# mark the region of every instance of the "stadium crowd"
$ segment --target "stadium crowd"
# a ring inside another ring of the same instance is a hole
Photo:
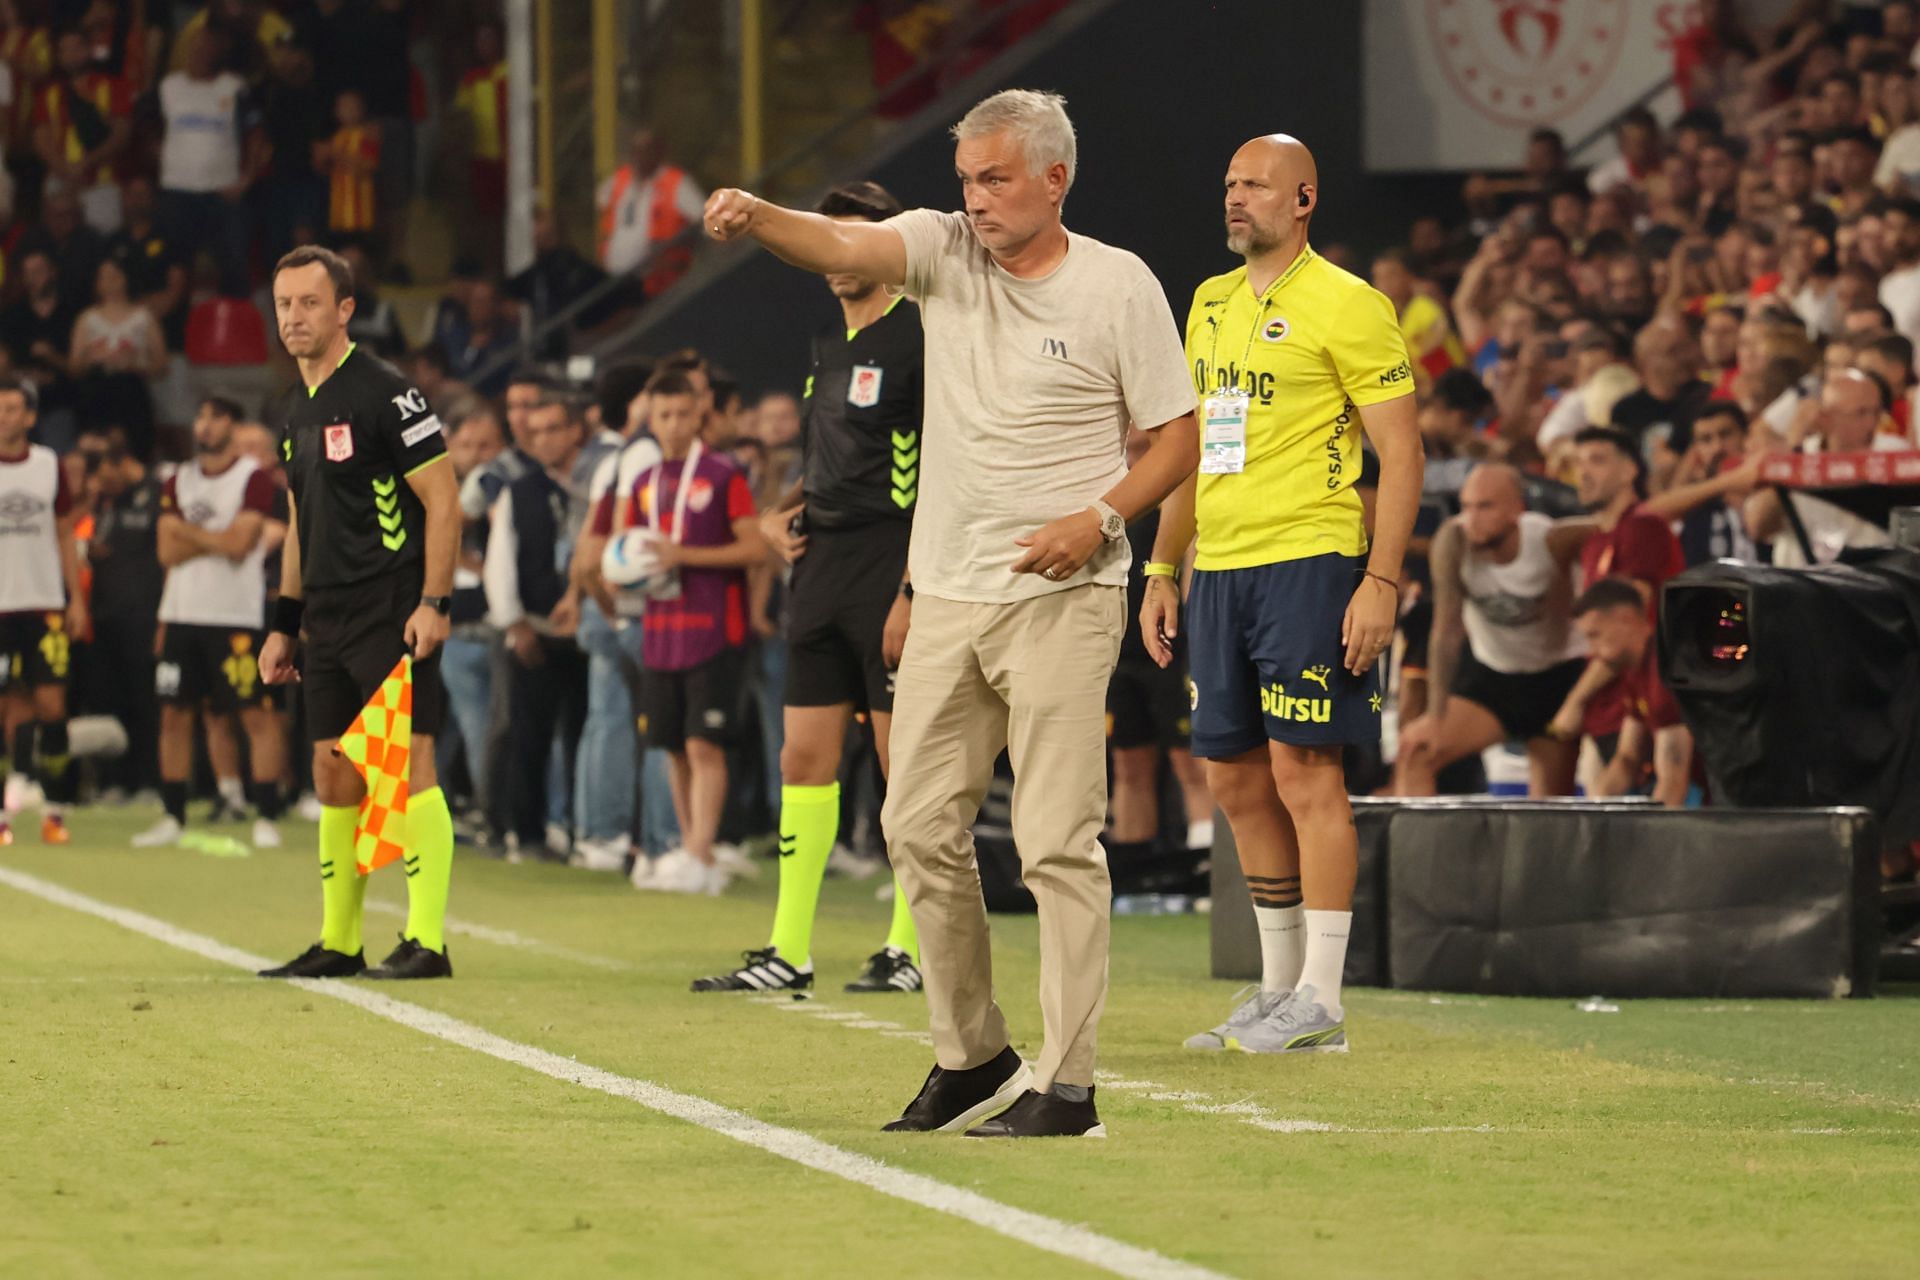
[[[474,219],[465,260],[422,333],[410,336],[378,286],[388,247],[402,243],[424,87],[408,56],[407,0],[313,0],[281,10],[249,0],[219,0],[175,29],[136,5],[0,3],[0,60],[11,205],[0,348],[38,398],[33,439],[61,452],[90,570],[91,630],[73,646],[75,712],[113,717],[127,729],[127,752],[96,769],[105,795],[134,796],[160,786],[153,666],[166,550],[160,514],[188,423],[199,448],[226,438],[274,481],[261,514],[265,590],[286,508],[267,405],[264,264],[308,238],[340,245],[356,271],[355,340],[401,364],[443,421],[461,484],[465,532],[444,673],[454,723],[440,740],[441,766],[467,838],[516,858],[554,857],[609,871],[677,848],[668,756],[635,733],[641,628],[598,575],[599,553],[624,522],[633,478],[658,458],[661,404],[687,405],[699,443],[735,464],[745,496],[726,500],[734,518],[775,510],[796,479],[807,404],[798,387],[749,398],[736,378],[691,350],[604,367],[588,389],[523,358],[522,333],[613,279],[633,279],[621,307],[672,284],[704,195],[645,129],[600,193],[601,239],[590,259],[540,220],[534,266],[509,280],[498,273],[505,89],[498,27],[480,24],[447,109],[464,118]],[[1655,673],[1647,601],[1673,573],[1716,556],[1798,565],[1885,540],[1885,532],[1804,494],[1784,503],[1757,478],[1769,453],[1913,449],[1920,324],[1920,5],[1801,3],[1774,29],[1750,27],[1736,3],[1707,4],[1674,47],[1680,114],[1631,110],[1616,125],[1617,155],[1577,168],[1555,131],[1536,131],[1516,173],[1469,178],[1458,218],[1419,216],[1403,244],[1367,258],[1333,243],[1324,256],[1367,277],[1395,304],[1413,356],[1428,467],[1395,664],[1400,759],[1355,762],[1352,787],[1412,794],[1479,789],[1478,752],[1506,740],[1528,743],[1535,792],[1568,793],[1585,742],[1587,789],[1685,803],[1700,777],[1676,707]],[[1112,838],[1129,859],[1211,844],[1210,807],[1184,744],[1184,718],[1129,650],[1115,679]],[[718,863],[733,875],[755,871],[733,843],[774,829],[780,790],[783,570],[771,554],[756,562],[726,640],[741,662]],[[218,813],[278,812],[260,789],[303,788],[301,756],[208,714],[204,750]],[[863,876],[879,868],[879,773],[865,735],[849,735],[838,867]],[[251,792],[241,780],[241,748],[273,763]],[[149,838],[179,837],[174,813]],[[1135,527],[1136,563],[1154,533]]]

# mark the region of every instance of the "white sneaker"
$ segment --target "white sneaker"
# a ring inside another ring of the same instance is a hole
[[[266,818],[256,818],[252,828],[252,843],[256,849],[273,849],[282,847],[282,837],[276,825]]]
[[[568,858],[572,841],[571,835],[567,828],[561,824],[548,822],[545,829],[545,843],[548,850],[558,859],[564,860]]]
[[[634,862],[628,876],[629,882],[634,889],[642,891],[653,891],[656,887],[655,882],[657,860],[651,857],[643,850],[637,850]]]
[[[598,840],[582,839],[576,842],[574,852],[569,860],[569,865],[579,869],[597,872],[619,872],[623,870],[629,841],[624,838],[617,840]]]
[[[10,773],[6,781],[4,795],[4,805],[7,813],[17,813],[25,809],[43,807],[44,795],[39,786],[28,776],[18,773]]]
[[[719,866],[702,862],[685,849],[674,849],[657,862],[650,888],[663,892],[685,894],[707,894],[715,891],[709,887]]]
[[[153,848],[175,845],[184,833],[184,827],[170,815],[163,817],[152,826],[132,837],[130,844],[136,848]]]
[[[877,874],[885,865],[883,860],[861,856],[843,843],[835,843],[826,865],[826,874],[862,882]]]
[[[875,901],[883,903],[891,903],[895,896],[895,880],[894,876],[887,876],[875,892]]]
[[[721,896],[730,886],[733,876],[726,867],[717,862],[706,868],[706,880],[702,890],[707,896]]]
[[[713,847],[715,865],[725,871],[730,879],[735,877],[756,881],[761,873],[760,867],[735,844],[717,842]]]
[[[295,806],[295,812],[300,819],[307,822],[317,823],[322,815],[322,805],[317,796],[310,791],[300,796]]]
[[[1214,822],[1211,818],[1190,822],[1188,826],[1187,839],[1187,849],[1211,849],[1214,843]]]

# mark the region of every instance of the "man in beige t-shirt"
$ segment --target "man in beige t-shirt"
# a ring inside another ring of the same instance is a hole
[[[911,211],[879,224],[828,221],[724,189],[709,199],[704,221],[714,239],[752,237],[789,262],[819,273],[858,273],[915,296],[926,333],[923,469],[908,562],[913,618],[895,688],[892,776],[883,820],[891,855],[919,931],[937,1063],[920,1092],[888,1129],[1007,1136],[1102,1135],[1092,1089],[1097,1024],[1105,1001],[1111,890],[1099,837],[1106,810],[1104,701],[1125,620],[1126,523],[1156,505],[1198,466],[1196,403],[1173,314],[1156,280],[1136,256],[1064,229],[1059,213],[1075,169],[1074,132],[1057,95],[1011,89],[979,103],[954,130],[965,212]],[[1003,747],[1014,762],[1013,826],[1026,884],[1039,902],[1044,1045],[1031,1069],[1018,1057],[993,994],[988,928],[970,830]],[[1130,472],[1123,459],[1128,424],[1156,431],[1154,443]]]

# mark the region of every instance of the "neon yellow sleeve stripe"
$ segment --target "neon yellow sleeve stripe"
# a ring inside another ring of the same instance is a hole
[[[404,478],[409,478],[418,472],[437,463],[448,460],[450,455],[443,453],[420,463],[404,473]]]

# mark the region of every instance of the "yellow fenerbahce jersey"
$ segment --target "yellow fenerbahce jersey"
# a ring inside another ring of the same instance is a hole
[[[1198,476],[1196,569],[1207,570],[1245,568],[1327,554],[1362,555],[1367,551],[1361,500],[1351,489],[1360,474],[1360,421],[1356,408],[1413,394],[1414,382],[1402,331],[1391,301],[1364,281],[1326,261],[1308,247],[1260,298],[1251,292],[1245,267],[1205,281],[1196,290],[1186,329],[1186,352],[1201,399],[1236,387],[1249,397],[1245,468],[1240,474]]]

